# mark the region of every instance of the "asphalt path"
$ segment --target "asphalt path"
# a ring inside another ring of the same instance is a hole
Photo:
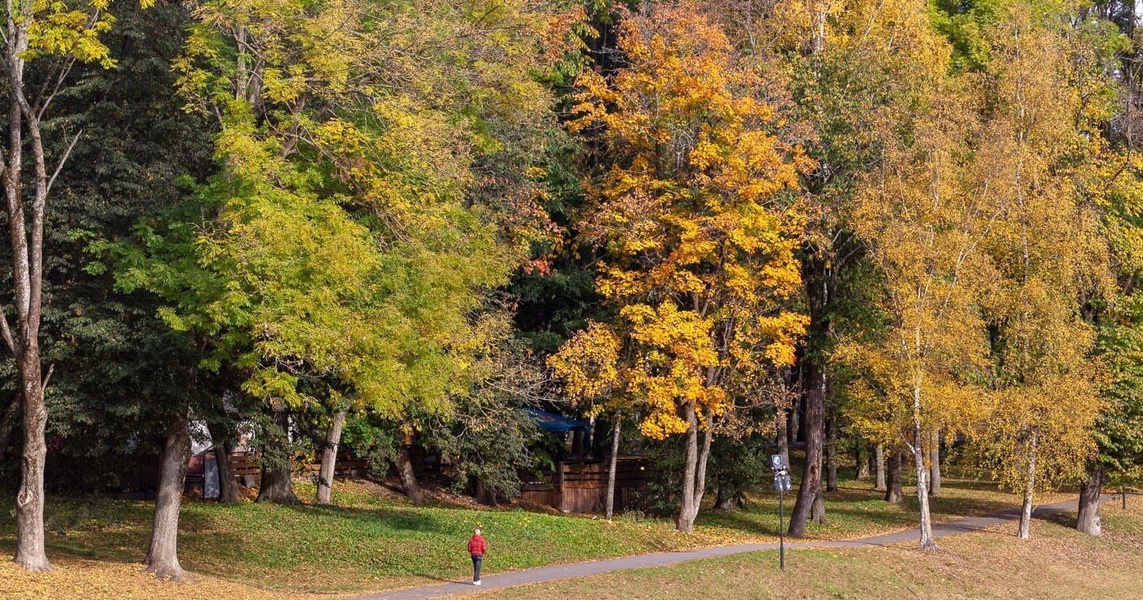
[[[410,600],[439,597],[558,580],[576,578],[615,571],[671,565],[683,562],[750,552],[778,550],[779,543],[761,543],[724,546],[693,550],[647,554],[581,563],[556,565],[485,576],[479,588],[470,581],[451,581],[436,585],[383,592],[356,597],[349,600]],[[849,548],[885,545],[910,541],[920,541],[919,527],[897,532],[850,540],[786,542],[786,548]],[[933,536],[938,538],[979,530],[1018,520],[1020,508],[980,516],[963,518],[933,525]],[[1039,506],[1032,514],[1038,519],[1077,508],[1075,500]],[[1106,502],[1115,497],[1107,493],[1101,500]]]

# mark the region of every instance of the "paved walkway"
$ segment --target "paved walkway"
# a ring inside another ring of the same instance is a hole
[[[726,546],[694,550],[648,554],[582,563],[549,566],[485,576],[480,587],[472,586],[471,581],[453,582],[430,586],[385,592],[357,597],[351,600],[413,600],[438,597],[564,579],[575,578],[622,570],[670,565],[687,561],[751,552],[777,550],[779,543],[763,543]],[[919,528],[851,540],[786,542],[786,548],[846,548],[884,545],[901,542],[919,540]],[[978,530],[1017,520],[1020,512],[1019,507],[983,516],[963,518],[933,526],[933,536],[937,538]],[[1076,508],[1075,500],[1041,506],[1034,511],[1034,516],[1041,518]],[[1105,494],[1103,501],[1107,501],[1113,496]]]

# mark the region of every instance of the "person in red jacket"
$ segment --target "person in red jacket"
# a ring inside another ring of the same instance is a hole
[[[486,550],[486,540],[482,537],[480,528],[476,528],[473,535],[468,542],[468,550],[472,558],[474,574],[473,577],[473,585],[481,585],[480,574],[483,556]]]

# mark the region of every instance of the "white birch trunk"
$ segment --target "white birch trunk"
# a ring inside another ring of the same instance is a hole
[[[1028,446],[1028,466],[1018,533],[1019,539],[1025,540],[1030,539],[1030,527],[1033,509],[1034,493],[1036,478],[1038,443],[1038,431],[1034,426],[1031,431]]]

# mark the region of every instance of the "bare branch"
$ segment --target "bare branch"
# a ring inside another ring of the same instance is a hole
[[[13,355],[17,355],[17,348],[8,323],[6,314],[0,314],[0,334],[2,334],[3,339]]]
[[[48,371],[45,376],[42,382],[41,389],[41,393],[46,390],[52,376],[54,372],[54,363],[49,366]]]
[[[64,153],[51,176],[47,182],[43,195],[47,196],[53,184],[69,157],[79,138],[80,138],[84,130],[80,130],[70,142]]]

